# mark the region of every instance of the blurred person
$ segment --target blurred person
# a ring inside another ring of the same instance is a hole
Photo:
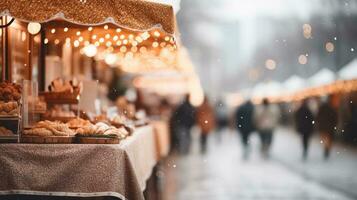
[[[250,135],[254,130],[255,129],[253,120],[254,106],[250,100],[249,100],[237,108],[236,114],[235,116],[237,128],[239,131],[241,137],[241,141],[243,146],[243,155],[244,159],[247,159],[249,155],[249,137]]]
[[[330,150],[332,146],[334,130],[336,129],[337,121],[337,113],[334,109],[331,104],[331,100],[329,97],[328,100],[320,105],[318,112],[316,117],[317,129],[320,134],[322,143],[323,143],[324,149],[324,159],[328,159],[330,155]]]
[[[205,97],[203,102],[196,110],[196,120],[197,124],[201,131],[200,139],[201,149],[201,153],[205,153],[207,150],[207,139],[210,132],[214,129],[215,125],[215,117],[213,108],[211,106],[207,97]]]
[[[216,132],[217,138],[218,136],[218,140],[220,143],[222,136],[222,130],[227,127],[229,123],[228,116],[228,111],[227,107],[222,100],[220,100],[216,103],[215,108],[215,114],[217,122],[216,127],[217,131]]]
[[[171,127],[172,137],[172,142],[174,150],[178,150],[179,153],[185,154],[189,153],[191,144],[191,133],[190,131],[193,126],[195,123],[195,111],[194,107],[190,104],[189,99],[189,95],[186,95],[184,100],[174,111],[171,117],[170,123]]]
[[[276,105],[272,104],[269,103],[268,99],[264,98],[262,104],[257,106],[254,110],[254,122],[258,132],[261,140],[262,148],[261,148],[263,156],[266,158],[269,156],[269,152],[270,148],[273,138],[273,134],[274,130],[277,126],[279,121],[279,116],[280,114],[279,109]]]
[[[308,105],[308,101],[306,98],[302,103],[300,107],[296,110],[294,118],[295,118],[295,124],[296,130],[300,135],[302,140],[303,152],[303,159],[306,160],[308,153],[308,149],[309,141],[313,132],[313,115],[311,110],[309,109]]]

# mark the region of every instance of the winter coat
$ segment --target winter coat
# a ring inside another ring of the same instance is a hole
[[[249,101],[238,107],[238,108],[235,115],[236,125],[239,131],[243,133],[248,133],[253,132],[255,128],[254,125],[253,116],[254,108],[253,104]]]
[[[337,112],[327,103],[323,103],[319,108],[318,113],[316,118],[317,128],[318,131],[321,132],[331,133],[332,134],[337,124]]]
[[[295,113],[295,124],[297,132],[304,135],[310,135],[313,131],[313,115],[312,113],[306,104],[303,104]]]
[[[182,127],[191,128],[195,123],[195,110],[193,106],[186,100],[186,101],[179,105],[173,113],[171,120],[172,121],[171,124],[175,127]]]
[[[258,131],[271,131],[275,129],[275,128],[278,124],[280,116],[279,108],[275,105],[271,104],[267,105],[261,105],[257,106],[254,112],[254,119],[255,125]]]
[[[208,102],[204,102],[203,104],[196,109],[196,121],[198,126],[201,130],[203,134],[207,134],[212,131],[215,127],[216,120],[215,119],[214,111],[213,109]]]

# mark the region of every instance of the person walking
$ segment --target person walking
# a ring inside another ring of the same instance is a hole
[[[191,134],[190,129],[194,126],[195,122],[195,111],[194,107],[190,104],[189,100],[189,96],[188,94],[182,104],[179,105],[173,113],[170,122],[171,126],[173,147],[174,150],[178,150],[178,152],[184,154],[188,154],[190,150],[191,142]]]
[[[214,111],[209,102],[207,97],[205,97],[203,102],[196,110],[196,120],[197,124],[201,131],[200,139],[201,147],[201,153],[203,153],[204,154],[207,150],[207,139],[209,134],[215,127],[215,120]]]
[[[261,146],[262,154],[265,158],[269,158],[269,152],[270,148],[273,138],[273,134],[274,130],[278,124],[279,120],[279,116],[280,114],[279,109],[276,105],[272,104],[269,103],[268,99],[264,98],[262,104],[257,106],[254,112],[254,121],[261,140],[262,148]]]
[[[217,141],[220,142],[221,142],[222,138],[222,135],[225,128],[228,127],[229,123],[228,114],[228,109],[226,105],[223,100],[219,99],[215,106],[216,125],[216,130],[215,134],[217,137]]]
[[[329,98],[327,102],[322,103],[319,108],[316,118],[317,128],[317,129],[320,134],[322,144],[323,142],[324,150],[324,159],[326,160],[329,158],[330,154],[330,150],[332,146],[334,130],[336,129],[337,121],[337,113],[331,105],[330,98]]]
[[[300,135],[302,140],[303,152],[303,160],[307,160],[308,151],[309,141],[313,132],[313,126],[314,122],[313,115],[311,111],[308,106],[308,102],[306,98],[302,103],[300,107],[296,110],[294,118],[295,118],[295,124],[296,130]]]
[[[249,138],[250,134],[255,130],[253,119],[254,106],[250,100],[249,100],[245,102],[245,103],[238,107],[235,115],[236,125],[241,137],[241,140],[243,148],[243,157],[244,159],[248,159],[250,150],[249,143]]]

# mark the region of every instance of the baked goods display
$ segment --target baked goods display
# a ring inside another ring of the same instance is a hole
[[[4,127],[0,127],[0,136],[13,136],[14,134],[12,131]]]
[[[56,78],[56,79],[52,81],[50,85],[48,86],[48,90],[51,92],[68,93],[81,92],[83,87],[83,86],[82,82],[81,82],[76,79],[66,81],[60,78]]]
[[[3,82],[1,83],[0,84],[0,116],[15,116],[19,114],[20,108],[20,102],[19,104],[21,97],[21,86],[14,83]]]
[[[42,101],[38,98],[34,100],[30,100],[29,103],[29,111],[32,112],[41,113],[45,113],[47,109],[47,107],[46,102]]]
[[[71,128],[79,128],[88,126],[92,126],[93,125],[89,120],[85,120],[80,118],[76,118],[74,119],[73,119],[68,122],[67,121],[67,125]]]
[[[114,127],[102,122],[99,122],[94,125],[86,126],[79,128],[76,130],[77,134],[82,137],[93,137],[108,136],[112,136],[116,137],[120,139],[125,139],[129,134],[129,133],[124,127],[118,128]]]
[[[43,116],[46,118],[53,118],[57,117],[62,118],[66,118],[64,117],[71,118],[76,117],[76,114],[72,111],[65,110],[60,106],[56,106],[46,111]]]
[[[31,128],[29,129],[25,129],[23,132],[24,135],[31,136],[74,136],[75,134],[76,133],[67,126],[69,125],[59,122],[53,122],[49,121],[45,120],[47,121],[41,121],[36,124]]]
[[[0,101],[6,102],[15,101],[19,101],[21,98],[21,93],[22,89],[20,85],[13,83],[3,82],[1,83],[0,84]]]
[[[14,101],[6,102],[0,101],[0,116],[14,116],[18,114],[19,112],[19,106],[18,102]]]
[[[117,124],[125,124],[129,121],[128,120],[125,116],[121,115],[116,115],[112,118],[111,122]]]

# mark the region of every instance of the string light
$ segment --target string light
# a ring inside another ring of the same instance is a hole
[[[114,65],[115,64],[117,60],[117,56],[114,54],[110,53],[106,55],[104,60],[106,64],[110,65]]]
[[[94,41],[97,37],[97,35],[92,35],[91,39],[92,38]]]
[[[76,40],[74,42],[74,47],[78,47],[79,46],[79,42],[80,41]]]
[[[78,41],[82,42],[83,41],[83,37],[81,35],[78,39]]]
[[[36,22],[30,22],[27,27],[28,32],[33,35],[35,35],[40,32],[41,28],[41,24],[40,24]]]
[[[49,41],[46,37],[44,40],[44,44],[47,44]]]
[[[79,31],[77,31],[76,34],[78,36],[80,36],[81,32]]]
[[[100,38],[99,41],[101,43],[105,42],[104,41],[104,38]]]
[[[66,27],[64,28],[64,32],[68,32],[69,29]]]
[[[270,59],[268,59],[267,61],[266,59],[265,66],[266,68],[270,70],[274,70],[276,67],[276,62],[274,60]]]
[[[55,28],[51,29],[51,33],[53,34],[57,31],[54,29]]]
[[[120,46],[122,43],[119,39],[116,43],[117,46]]]
[[[109,47],[113,44],[109,41],[107,43],[106,41],[106,46]]]
[[[55,39],[54,42],[57,46],[60,42],[59,39]]]
[[[88,31],[92,31],[93,29],[93,27],[88,27]]]
[[[308,64],[307,63],[308,61],[306,56],[304,55],[300,55],[298,59],[298,62],[302,65]]]
[[[123,35],[120,35],[120,38],[121,40],[125,39],[125,35],[121,34]]]
[[[121,32],[121,30],[122,29],[118,28],[116,30],[117,33]]]
[[[124,39],[126,40],[123,40],[123,44],[126,44],[124,45],[128,44],[128,40]]]
[[[97,47],[95,45],[91,44],[83,48],[84,52],[86,56],[91,57],[95,56],[97,53]]]
[[[132,46],[134,47],[131,47],[131,51],[135,53],[136,51],[137,53],[138,48],[136,46]]]
[[[327,42],[325,46],[327,52],[331,52],[330,53],[334,51],[334,44],[331,42]]]
[[[120,52],[125,53],[127,50],[126,46],[121,46],[120,48]]]
[[[105,37],[107,39],[111,38],[110,37],[110,34],[106,34]]]
[[[118,40],[118,36],[116,34],[113,38],[113,41],[117,41]]]
[[[104,28],[106,30],[108,30],[109,26],[108,28],[108,25],[105,25]]]
[[[154,34],[155,37],[160,37],[160,33],[157,31],[155,31]]]
[[[159,43],[157,42],[153,42],[152,44],[152,48],[153,47],[155,48],[159,46]]]

